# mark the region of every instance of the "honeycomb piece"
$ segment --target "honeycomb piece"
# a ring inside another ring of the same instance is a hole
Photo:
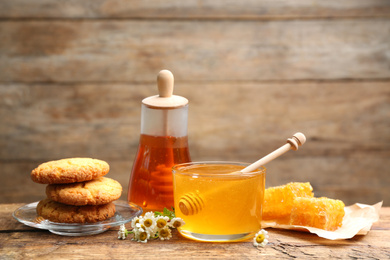
[[[342,225],[342,221],[345,213],[344,210],[344,205],[343,201],[326,198],[325,197],[319,198],[296,197],[294,200],[294,206],[292,207],[290,219],[290,225],[296,225],[313,227],[331,231],[335,230]]]
[[[293,206],[294,199],[297,197],[313,197],[312,188],[309,182],[305,183],[293,182],[285,185],[275,187],[267,188],[265,191],[264,199],[263,216],[263,220],[275,220],[277,219],[279,223],[288,222],[291,210]]]

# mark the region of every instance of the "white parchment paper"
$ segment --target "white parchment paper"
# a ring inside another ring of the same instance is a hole
[[[368,205],[357,203],[351,206],[345,207],[345,215],[343,219],[343,222],[341,227],[334,231],[328,231],[316,228],[302,226],[288,225],[282,225],[275,222],[265,221],[262,222],[262,228],[269,228],[267,227],[282,229],[288,229],[308,231],[311,233],[317,234],[320,238],[321,237],[332,240],[343,239],[348,239],[353,237],[356,235],[366,235],[371,228],[372,224],[379,220],[379,213],[383,202],[379,202],[373,205]]]

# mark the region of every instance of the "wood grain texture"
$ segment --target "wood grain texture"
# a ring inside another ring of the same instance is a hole
[[[31,182],[28,173],[39,164],[49,160],[69,157],[84,156],[106,160],[111,166],[110,177],[119,180],[126,191],[129,174],[137,148],[140,128],[140,103],[143,98],[157,93],[155,79],[160,69],[170,69],[175,75],[176,86],[174,93],[190,99],[189,122],[189,142],[193,160],[228,160],[252,162],[279,147],[296,131],[307,134],[308,142],[296,152],[289,152],[268,165],[267,187],[294,181],[311,181],[317,195],[342,199],[347,205],[358,202],[371,204],[383,200],[385,205],[390,205],[390,164],[390,4],[388,0],[302,1],[195,1],[71,0],[6,0],[0,2],[0,121],[0,202],[27,202],[41,199],[44,187]]]
[[[266,21],[130,21],[126,20],[82,21],[5,21],[0,23],[0,81],[45,82],[109,82],[115,81],[146,82],[154,81],[157,72],[164,67],[174,71],[176,80],[199,81],[251,81],[255,80],[350,79],[380,79],[389,78],[390,19],[383,18],[366,20]]]
[[[202,158],[213,156],[217,159],[233,159],[219,151],[231,151],[233,156],[240,154],[242,158],[255,159],[257,155],[277,147],[299,129],[307,135],[309,142],[299,151],[301,155],[324,156],[331,154],[336,156],[373,151],[384,156],[388,156],[390,141],[390,121],[386,117],[390,104],[390,85],[386,82],[339,82],[255,83],[226,84],[216,83],[193,84],[189,83],[177,83],[176,93],[185,96],[190,100],[189,131],[192,147],[204,154]],[[145,97],[155,94],[157,90],[155,84],[26,84],[0,84],[0,113],[2,120],[0,145],[5,148],[0,150],[2,160],[38,160],[83,154],[94,151],[93,155],[110,159],[124,159],[128,156],[124,152],[137,147],[139,137],[141,100]]]
[[[46,231],[26,227],[12,218],[11,212],[23,204],[1,204],[0,209],[0,237],[2,253],[2,259],[89,259],[139,259],[154,258],[213,259],[250,259],[267,257],[272,259],[315,258],[326,259],[339,258],[343,259],[350,258],[360,259],[364,258],[385,259],[390,258],[390,248],[388,244],[390,237],[390,208],[382,208],[380,220],[374,224],[368,235],[364,236],[357,236],[351,239],[333,241],[320,238],[313,234],[301,232],[268,229],[270,240],[269,244],[264,248],[255,248],[250,240],[238,243],[206,243],[191,241],[182,237],[174,230],[172,239],[165,241],[150,241],[145,244],[128,240],[117,240],[117,227],[98,235],[83,237],[65,237],[52,234]]]
[[[292,239],[288,239],[290,234],[285,232],[277,231],[270,232],[275,242],[264,249],[256,249],[250,242],[230,244],[215,244],[195,243],[186,241],[182,242],[179,238],[174,238],[169,241],[154,241],[144,244],[131,241],[122,241],[116,240],[117,232],[111,231],[89,240],[77,238],[53,238],[53,234],[38,232],[29,233],[23,232],[16,232],[12,235],[6,234],[0,234],[0,238],[6,239],[7,245],[5,259],[50,259],[54,258],[59,259],[95,259],[128,259],[129,255],[134,259],[144,259],[148,257],[199,259],[249,259],[263,257],[272,257],[272,259],[292,259],[297,258],[302,259],[310,257],[327,258],[343,258],[354,257],[358,259],[370,258],[385,259],[389,257],[389,249],[386,245],[380,246],[366,242],[354,243],[357,239],[341,245],[337,243],[323,244],[311,235],[301,233]],[[389,237],[382,231],[378,231],[369,236],[368,240],[376,242]],[[11,240],[17,241],[20,245],[10,244]]]
[[[122,18],[163,19],[211,19],[215,20],[222,19],[302,19],[378,17],[389,16],[390,6],[389,0],[345,0],[341,2],[337,0],[322,1],[318,0],[303,0],[294,2],[286,1],[268,1],[246,0],[241,1],[227,0],[202,0],[198,1],[192,0],[183,1],[171,0],[161,1],[157,0],[147,1],[125,0],[91,0],[83,1],[65,0],[61,1],[49,0],[38,0],[34,1],[24,0],[0,1],[0,17],[7,18],[57,18],[76,19]]]
[[[342,199],[348,205],[356,202],[373,203],[383,200],[388,204],[390,180],[388,176],[390,149],[390,120],[386,117],[390,104],[390,90],[388,82],[343,81],[339,82],[252,83],[233,84],[229,83],[210,83],[198,84],[177,82],[176,93],[185,96],[190,100],[189,119],[189,142],[193,160],[227,160],[253,162],[284,144],[287,138],[299,130],[305,133],[308,139],[307,143],[296,152],[291,151],[268,165],[267,186],[274,186],[293,181],[311,181],[317,195]],[[29,174],[31,170],[44,161],[62,158],[82,156],[98,158],[108,161],[111,166],[110,176],[122,183],[125,198],[128,179],[138,144],[140,124],[140,101],[145,97],[155,94],[157,90],[156,84],[47,84],[19,84],[0,84],[0,116],[4,122],[0,126],[0,149],[2,176],[6,194],[0,198],[1,202],[13,201],[20,202],[26,196],[24,187],[30,184]],[[43,187],[33,184],[29,189],[29,200],[41,199]]]

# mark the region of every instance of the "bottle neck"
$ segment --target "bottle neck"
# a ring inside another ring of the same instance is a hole
[[[141,134],[156,136],[167,136],[180,137],[187,136],[188,116],[188,105],[176,108],[157,108],[159,109],[149,107],[142,103],[141,116]]]

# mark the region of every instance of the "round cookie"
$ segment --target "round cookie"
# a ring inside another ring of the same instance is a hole
[[[109,172],[109,165],[104,161],[96,159],[86,158],[70,158],[47,162],[40,165],[31,172],[31,177],[33,181],[38,183],[45,184],[50,184],[71,183],[78,182],[87,181],[103,176]]]
[[[47,197],[54,201],[69,205],[83,206],[84,205],[99,205],[106,204],[113,201],[118,199],[121,195],[122,191],[122,187],[119,182],[110,178],[102,177],[89,181],[79,183],[65,184],[51,184],[47,185],[46,189],[46,193]]]
[[[115,206],[112,202],[104,205],[94,206],[72,206],[59,203],[51,200],[47,198],[39,202],[36,209],[38,215],[53,222],[66,223],[92,223],[102,221],[111,218],[115,213]]]

